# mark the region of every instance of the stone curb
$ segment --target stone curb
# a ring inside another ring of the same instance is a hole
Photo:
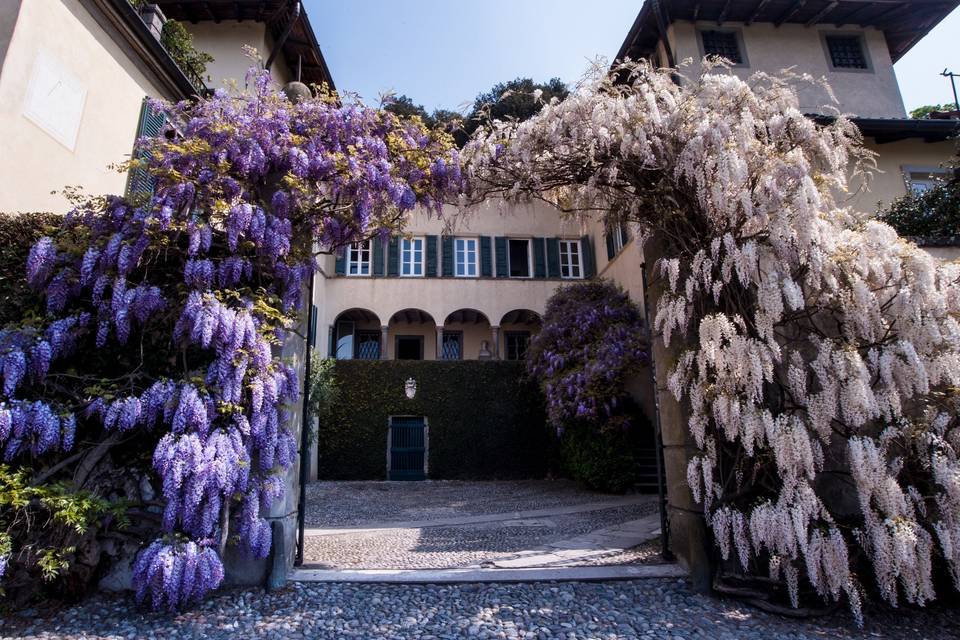
[[[308,564],[292,571],[288,579],[293,582],[405,584],[507,583],[568,582],[589,582],[619,580],[682,578],[688,575],[687,571],[678,564],[594,567],[521,568],[515,569],[480,568],[408,570],[398,569],[334,570],[310,568]]]

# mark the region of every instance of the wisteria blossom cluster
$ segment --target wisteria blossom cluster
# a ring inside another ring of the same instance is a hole
[[[350,242],[395,229],[415,206],[433,210],[463,190],[457,153],[446,134],[428,132],[420,124],[326,94],[293,104],[273,87],[267,72],[250,72],[247,93],[236,97],[223,92],[194,103],[151,105],[167,114],[168,124],[161,137],[138,140],[138,165],[156,180],[152,194],[91,199],[70,213],[55,236],[42,238],[32,249],[27,266],[27,281],[44,295],[46,317],[0,336],[4,404],[0,405],[0,448],[5,460],[70,451],[81,429],[88,440],[131,441],[132,434],[153,448],[152,463],[164,504],[159,537],[142,552],[133,571],[139,597],[158,607],[176,607],[200,598],[223,579],[220,555],[230,539],[258,558],[266,557],[272,545],[266,510],[284,493],[280,475],[297,458],[298,436],[289,428],[290,404],[297,399],[301,383],[292,365],[279,357],[280,347],[302,317],[302,296],[318,251],[338,251]]]
[[[533,338],[527,356],[527,369],[541,384],[545,393],[550,421],[556,429],[562,430],[564,425],[577,421],[606,426],[614,416],[619,416],[620,403],[626,394],[625,384],[628,377],[645,359],[642,316],[639,309],[619,287],[608,281],[598,280],[568,285],[559,289],[548,300],[541,331]]]
[[[802,114],[792,84],[806,79],[755,75],[748,80],[708,65],[702,75],[675,82],[670,71],[629,62],[589,79],[564,102],[547,104],[539,115],[520,124],[500,123],[476,139],[465,152],[477,197],[493,192],[547,199],[566,211],[610,210],[628,219],[645,242],[645,258],[659,266],[652,322],[672,358],[669,388],[687,413],[687,425],[700,453],[689,462],[688,484],[704,508],[728,570],[783,578],[795,605],[804,579],[826,599],[846,597],[856,616],[868,573],[855,571],[858,557],[871,563],[876,586],[887,601],[923,604],[934,598],[933,565],[942,563],[960,590],[960,432],[952,390],[960,383],[960,265],[940,264],[882,223],[864,218],[843,206],[853,177],[871,166],[854,124],[842,117],[823,127]]]

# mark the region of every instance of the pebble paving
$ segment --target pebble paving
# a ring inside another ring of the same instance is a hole
[[[135,607],[126,596],[97,596],[77,606],[49,612],[26,611],[17,616],[0,617],[0,638],[165,640],[173,638],[246,639],[322,639],[331,638],[442,639],[465,638],[610,639],[655,638],[661,640],[716,638],[725,640],[859,638],[886,638],[910,640],[955,640],[960,626],[960,611],[939,609],[868,613],[866,628],[858,630],[843,611],[825,618],[798,620],[766,614],[739,602],[695,595],[682,580],[642,580],[627,582],[452,585],[386,585],[294,584],[273,594],[249,589],[225,590],[192,610],[177,614],[150,614]]]

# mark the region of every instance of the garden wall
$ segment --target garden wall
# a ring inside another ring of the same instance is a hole
[[[337,362],[335,372],[339,393],[332,420],[320,425],[318,433],[319,480],[382,480],[386,478],[388,420],[390,416],[425,416],[428,424],[428,478],[433,479],[472,479],[535,478],[546,476],[554,457],[549,430],[546,425],[543,396],[535,384],[524,379],[523,363],[496,361],[375,361],[343,360]],[[405,396],[405,382],[409,377],[417,381],[417,391],[413,400]]]

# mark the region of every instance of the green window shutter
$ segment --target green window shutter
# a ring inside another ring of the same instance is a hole
[[[395,236],[391,236],[389,240],[387,257],[388,263],[388,276],[393,277],[399,276],[400,268],[400,259],[399,238]]]
[[[442,275],[445,277],[450,277],[455,275],[454,270],[454,238],[450,236],[442,236]]]
[[[547,264],[547,277],[553,278],[557,278],[561,277],[559,247],[559,238],[550,238],[546,240]]]
[[[428,235],[426,238],[426,268],[425,273],[426,277],[437,277],[438,240],[437,236],[433,235]]]
[[[376,237],[371,240],[373,247],[373,276],[381,276],[381,277],[385,275],[385,260],[384,241],[381,237]]]
[[[613,259],[615,257],[616,253],[614,238],[611,232],[608,230],[605,234],[607,257],[608,261]]]
[[[591,236],[583,236],[580,240],[581,257],[582,261],[582,267],[584,278],[593,278],[596,274],[596,266],[594,256],[592,241]]]
[[[318,310],[316,305],[311,305],[309,331],[311,340],[309,345],[314,348],[316,347],[317,339],[317,320]]]
[[[620,228],[622,243],[624,246],[630,241],[631,237],[628,223],[622,222],[620,224]]]
[[[349,247],[346,247],[336,254],[335,271],[336,275],[345,275],[346,271],[346,267],[347,253],[349,251]]]
[[[533,276],[536,278],[547,278],[547,269],[545,245],[544,238],[532,238],[534,271]]]
[[[492,260],[492,253],[491,238],[488,236],[481,236],[479,241],[480,245],[480,275],[483,277],[492,277],[493,273]]]
[[[496,277],[509,277],[507,254],[507,239],[504,237],[495,237],[496,269]]]
[[[136,140],[145,137],[155,137],[159,136],[166,122],[166,115],[161,111],[155,111],[149,107],[147,98],[143,98],[136,136]],[[139,167],[130,171],[127,182],[125,195],[129,197],[135,194],[144,194],[151,195],[155,188],[156,178],[143,168]],[[143,159],[147,157],[143,151],[137,151],[137,159]]]

